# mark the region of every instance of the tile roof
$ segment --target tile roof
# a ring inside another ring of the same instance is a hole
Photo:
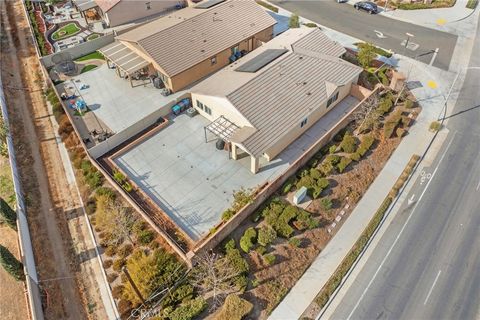
[[[361,68],[335,57],[327,56],[321,57],[317,55],[311,56],[293,52],[281,60],[273,66],[227,96],[230,101],[237,109],[254,127],[257,131],[241,143],[255,158],[260,156],[283,137],[293,126],[299,125],[302,120],[307,117],[317,108],[328,99],[327,87],[334,83],[337,87],[347,84],[361,72]]]
[[[169,76],[173,76],[195,65],[275,24],[276,22],[264,9],[251,0],[236,0],[234,1],[227,1],[207,9],[196,9],[191,7],[185,8],[146,24],[117,37],[118,40],[136,42]]]
[[[121,1],[123,0],[95,0],[95,1],[99,7],[100,7],[103,12],[107,12]]]

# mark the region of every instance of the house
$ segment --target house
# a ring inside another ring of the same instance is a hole
[[[186,6],[186,3],[182,0],[146,0],[142,1],[122,0],[74,0],[74,4],[81,13],[83,17],[88,18],[92,16],[97,17],[104,21],[105,26],[114,27],[139,20],[158,15],[164,14],[177,8]]]
[[[202,2],[192,7],[187,7],[159,18],[116,37],[115,42],[100,50],[109,62],[115,65],[120,76],[131,78],[133,74],[141,70],[142,75],[147,75],[151,78],[157,77],[170,92],[176,92],[220,69],[263,44],[273,37],[273,27],[276,22],[266,11],[252,0],[211,0]]]
[[[251,172],[256,173],[259,169],[259,158],[264,157],[268,162],[273,159],[350,93],[352,83],[356,83],[361,72],[361,68],[339,58],[345,53],[345,48],[332,41],[319,29],[291,29],[275,38],[261,47],[198,84],[191,89],[192,103],[201,115],[213,122],[205,129],[211,131],[231,145],[231,154],[233,159],[237,159],[239,151],[245,151],[251,158]]]

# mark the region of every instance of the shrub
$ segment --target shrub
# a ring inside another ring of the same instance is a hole
[[[7,248],[1,245],[0,246],[0,263],[6,271],[18,281],[23,281],[25,277],[23,270],[23,264],[19,261],[16,258]]]
[[[227,221],[231,219],[235,214],[234,210],[228,209],[226,210],[222,213],[222,218],[221,216],[222,221],[226,222]]]
[[[297,238],[292,238],[289,240],[289,244],[293,247],[299,247],[301,244],[301,239]]]
[[[226,319],[231,320],[240,320],[244,318],[248,314],[252,311],[253,307],[252,303],[239,297],[238,295],[234,294],[229,294],[225,300],[224,304],[219,312],[214,316],[214,320],[222,320]]]
[[[0,221],[3,222],[13,229],[17,231],[17,227],[16,223],[17,217],[16,213],[10,206],[3,198],[0,198]]]
[[[290,16],[289,21],[289,28],[299,28],[300,26],[300,20],[298,15],[294,13]]]
[[[194,287],[190,284],[186,283],[181,285],[168,295],[166,296],[162,302],[162,307],[171,306],[177,305],[179,303],[183,303],[189,301],[193,298],[194,291]]]
[[[338,165],[337,164],[337,169],[339,173],[343,173],[344,171],[352,161],[352,159],[351,158],[343,157],[342,158]]]
[[[114,170],[113,173],[113,177],[116,182],[120,184],[124,183],[123,182],[126,178],[124,174],[117,170]]]
[[[140,244],[144,245],[148,245],[151,241],[152,242],[155,237],[155,233],[151,230],[149,229],[145,229],[136,234],[138,240]]]
[[[270,4],[260,0],[256,0],[256,3],[276,13],[278,13],[278,8],[272,5],[270,5]]]
[[[340,145],[340,147],[343,151],[347,153],[351,153],[355,152],[356,144],[356,140],[350,133],[346,133]]]
[[[126,258],[129,254],[133,252],[133,246],[130,244],[125,244],[125,245],[119,248],[117,252],[118,256],[124,258]]]
[[[124,182],[122,186],[123,189],[127,192],[131,192],[133,189],[132,185],[128,182]]]
[[[393,106],[393,102],[389,95],[381,98],[378,105],[377,110],[381,115],[385,115],[386,114],[390,111]]]
[[[236,248],[235,241],[234,239],[231,239],[229,240],[225,243],[224,248],[226,253],[231,250],[234,250]]]
[[[128,317],[132,308],[132,304],[130,301],[123,299],[121,299],[117,304],[117,308],[119,313],[124,317]]]
[[[388,58],[390,58],[392,55],[392,53],[383,49],[372,45],[373,44],[361,43],[355,43],[356,46],[360,49],[365,46],[371,45],[373,46],[373,50],[376,54],[384,56]]]
[[[266,247],[262,246],[258,246],[255,250],[258,254],[262,255],[266,253],[267,250]]]
[[[274,254],[267,254],[263,256],[264,258],[264,260],[267,265],[271,265],[275,263],[276,257]]]
[[[203,297],[198,297],[198,298],[186,302],[182,304],[170,313],[168,317],[172,320],[188,320],[192,319],[201,313],[206,307],[207,303]]]
[[[397,127],[395,134],[396,132],[397,137],[403,137],[405,135],[406,131],[405,129],[399,127],[398,129]]]
[[[113,189],[106,187],[100,187],[95,190],[95,195],[98,196],[103,196],[109,199],[114,200],[115,200],[116,196],[115,192]]]
[[[431,131],[438,131],[440,130],[442,125],[441,124],[441,123],[437,121],[433,121],[430,125],[430,127],[429,127]]]
[[[112,246],[108,246],[105,250],[105,256],[106,254],[109,258],[110,257],[114,256],[116,252],[116,248]]]
[[[245,232],[243,236],[241,237],[240,242],[240,246],[244,252],[248,253],[253,246],[257,236],[257,233],[253,227],[249,227]]]
[[[326,176],[327,176],[331,174],[334,168],[334,166],[331,162],[326,159],[321,163],[319,170]]]
[[[399,112],[397,112],[391,115],[387,120],[384,126],[384,135],[386,138],[390,138],[392,136],[395,129],[399,123],[401,119],[401,113],[399,109]]]
[[[325,210],[329,210],[331,209],[333,204],[332,203],[331,199],[329,198],[324,198],[322,199],[321,199],[320,203],[323,209]]]
[[[241,188],[241,189],[235,192],[234,192],[233,196],[234,200],[233,199],[232,209],[234,212],[238,212],[240,210],[252,201],[253,201],[254,197],[254,190],[252,189],[245,189]]]
[[[121,298],[123,293],[124,287],[123,285],[118,285],[112,288],[112,294],[113,298],[118,300],[119,299]]]
[[[478,3],[478,0],[468,0],[466,7],[466,8],[471,9],[475,9]]]
[[[317,186],[323,189],[327,188],[329,185],[329,180],[325,178],[320,178],[322,179],[317,180]]]
[[[389,84],[389,80],[386,74],[385,73],[386,69],[382,68],[377,73],[378,77],[383,85],[386,86],[390,85]]]
[[[305,26],[311,28],[316,28],[318,27],[317,24],[310,22],[306,23],[304,23]]]
[[[311,177],[316,180],[317,180],[321,178],[322,178],[322,174],[318,169],[314,168],[313,167],[310,171],[310,177]]]
[[[107,269],[111,267],[113,263],[114,262],[110,259],[106,259],[103,261],[103,265],[104,269]]]
[[[112,267],[113,265],[113,270],[117,272],[120,272],[122,268],[125,264],[125,259],[123,258],[119,258],[114,261]]]
[[[300,179],[297,183],[296,188],[299,189],[302,187],[306,187],[308,189],[313,189],[313,187],[316,183],[315,179],[314,179],[310,176],[305,176],[301,178]]]
[[[94,171],[85,176],[85,181],[91,189],[95,189],[100,186],[103,182],[103,178],[102,174],[98,171]]]
[[[107,275],[107,281],[110,283],[114,282],[118,277],[118,274],[116,272],[112,272],[108,274]]]
[[[311,219],[312,219],[310,213],[304,210],[300,210],[300,211],[295,220],[293,223],[294,227],[301,231],[307,229]]]
[[[331,154],[334,154],[336,152],[337,148],[337,146],[335,145],[333,145],[328,148],[328,152]]]
[[[258,243],[262,246],[267,246],[277,238],[277,234],[275,230],[271,227],[269,226],[264,226],[259,230],[258,235]]]

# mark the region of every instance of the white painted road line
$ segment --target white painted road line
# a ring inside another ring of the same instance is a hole
[[[430,296],[433,291],[433,289],[441,273],[441,271],[440,269],[430,289],[424,302],[424,305],[426,305]]]
[[[451,140],[447,146],[438,163],[435,169],[432,174],[431,179],[429,179],[425,187],[412,210],[409,215],[405,223],[398,234],[390,248],[371,279],[366,287],[352,310],[348,316],[347,320],[351,319],[352,316],[360,304],[378,274],[391,253],[396,244],[400,238],[402,234],[409,222],[422,198],[427,190],[429,185],[433,180],[438,168],[442,162],[450,147],[455,138],[457,132],[455,131]]]
[[[476,190],[477,192],[480,188],[480,180],[476,188]]]

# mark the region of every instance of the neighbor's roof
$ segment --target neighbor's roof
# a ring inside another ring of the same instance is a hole
[[[292,29],[272,40],[225,69],[210,77],[192,89],[192,93],[220,96],[225,96],[240,113],[251,123],[255,130],[248,130],[249,135],[243,134],[241,138],[234,136],[232,140],[242,145],[248,152],[256,157],[260,156],[278,141],[294,126],[298,125],[318,107],[340,86],[346,85],[360,73],[362,69],[339,58],[346,50],[325,36],[319,29]],[[286,48],[290,51],[254,73],[235,71],[239,66],[253,60],[263,52],[273,48]]]
[[[97,2],[96,4],[95,0],[74,0],[75,5],[79,8],[80,11],[84,11],[88,10],[97,6]]]
[[[231,47],[265,29],[273,25],[277,22],[261,7],[251,0],[236,0],[221,3],[208,9],[196,9],[192,7],[185,8],[146,24],[117,37],[118,40],[135,42],[170,76],[175,75],[209,58],[222,51]]]
[[[103,12],[107,12],[108,11],[120,2],[123,0],[95,0],[95,1],[99,7],[100,7]],[[140,6],[140,3],[139,4]]]

